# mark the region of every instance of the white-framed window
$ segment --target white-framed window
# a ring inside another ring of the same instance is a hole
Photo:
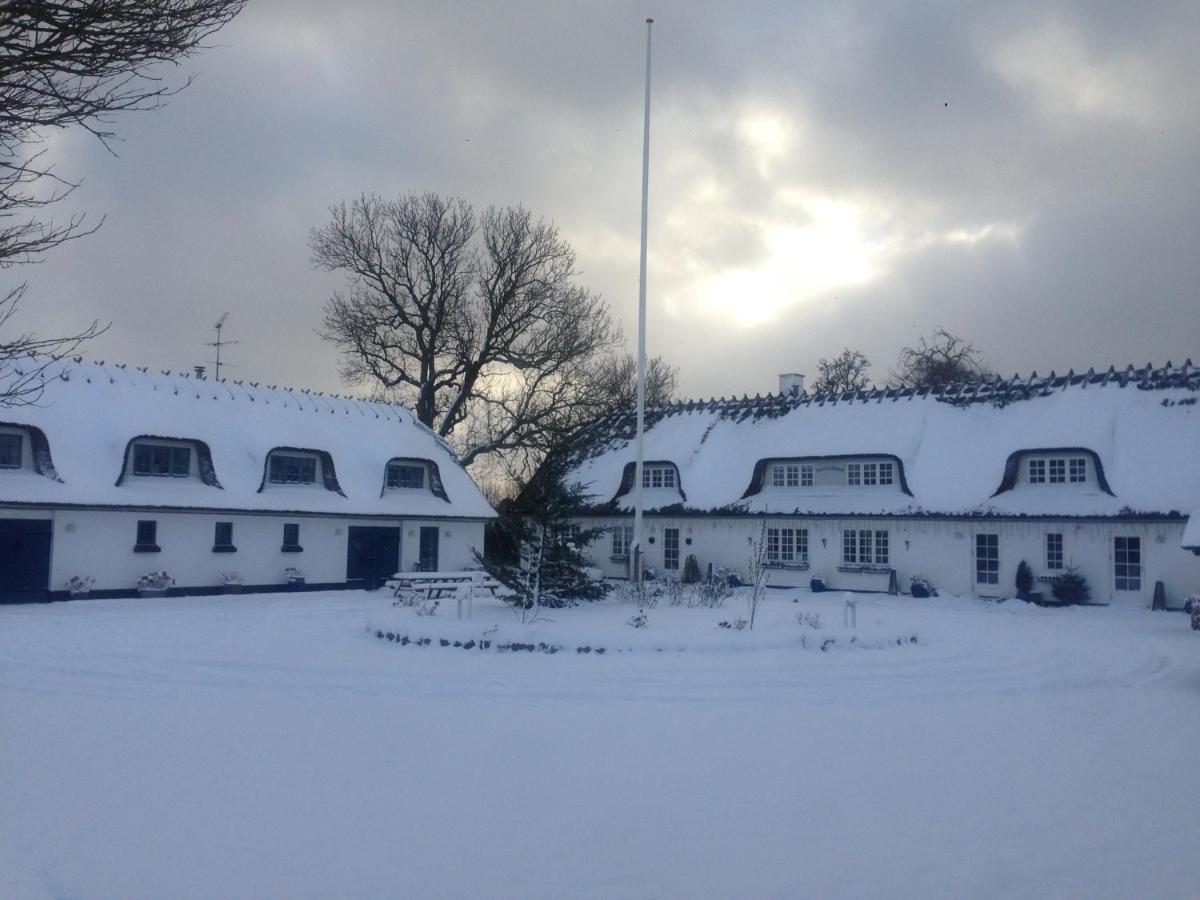
[[[1045,537],[1045,558],[1047,570],[1056,571],[1064,569],[1063,533],[1047,533]]]
[[[1141,591],[1142,563],[1141,538],[1136,537],[1115,536],[1114,541],[1114,588],[1119,591]]]
[[[807,529],[770,527],[767,530],[767,561],[785,563],[808,562],[808,539]]]
[[[139,476],[187,478],[190,474],[191,468],[191,448],[185,445],[162,444],[145,441],[135,441],[133,448],[133,474]]]
[[[800,464],[781,463],[773,465],[772,470],[772,486],[777,487],[798,487],[800,484]]]
[[[582,536],[582,527],[577,523],[554,525],[549,531],[549,537],[551,542],[557,544],[570,544],[578,547]]]
[[[1035,459],[1028,460],[1028,479],[1030,483],[1046,483],[1046,459]]]
[[[843,552],[842,561],[846,564],[866,564],[887,565],[889,561],[889,533],[885,530],[853,529],[844,529],[843,534]]]
[[[851,486],[866,486],[893,485],[895,476],[894,463],[887,461],[882,462],[852,462],[847,464],[846,469],[847,484]]]
[[[634,532],[633,526],[617,526],[612,529],[611,557],[618,559],[624,559],[628,558],[631,548]]]
[[[656,466],[644,465],[643,470],[642,484],[643,488],[676,488],[676,473],[673,466]]]
[[[995,585],[999,583],[999,567],[998,534],[975,534],[975,580],[977,584],[990,585]]]
[[[0,434],[0,468],[21,468],[23,460],[23,451],[24,435],[20,433],[5,432]]]
[[[813,486],[813,477],[814,469],[812,464],[794,463],[776,463],[771,466],[771,486],[784,488],[809,487]]]
[[[1069,480],[1070,483],[1084,483],[1087,479],[1087,462],[1085,457],[1072,457],[1068,460]]]
[[[406,461],[393,461],[388,463],[386,471],[386,484],[387,488],[406,489],[421,489],[425,487],[426,468],[423,463]]]
[[[1059,458],[1053,458],[1048,461],[1048,467],[1049,475],[1048,479],[1050,483],[1066,483],[1066,460]]]
[[[664,528],[663,537],[664,570],[678,570],[680,557],[680,533],[678,528]]]
[[[269,464],[269,482],[276,484],[315,484],[317,473],[317,461],[315,457],[278,452],[273,452],[270,457]]]

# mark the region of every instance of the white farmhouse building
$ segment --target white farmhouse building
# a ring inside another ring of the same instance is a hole
[[[1200,500],[1200,369],[1187,365],[955,385],[937,390],[878,389],[839,396],[806,394],[799,376],[781,376],[780,393],[765,397],[688,402],[648,411],[645,444],[646,564],[667,577],[677,576],[690,553],[704,571],[710,563],[746,572],[752,540],[765,540],[773,585],[805,585],[817,575],[833,590],[907,590],[912,576],[924,576],[945,591],[1012,597],[1017,567],[1025,559],[1042,582],[1072,566],[1088,579],[1094,601],[1150,605],[1161,581],[1166,604],[1177,608],[1200,584]],[[623,413],[597,421],[570,450],[567,481],[581,483],[593,503],[578,524],[610,532],[587,548],[596,565],[615,578],[627,574],[632,525],[635,419]]]
[[[93,596],[129,595],[144,572],[164,569],[177,583],[173,593],[220,592],[222,574],[237,573],[249,591],[287,587],[289,568],[303,573],[306,588],[376,586],[394,571],[427,568],[457,569],[474,563],[493,510],[442,440],[401,407],[362,400],[92,364],[59,365],[38,404],[0,409],[0,601],[63,596],[71,576],[94,578]]]

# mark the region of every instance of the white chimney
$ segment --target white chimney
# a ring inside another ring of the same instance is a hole
[[[805,376],[797,373],[783,373],[778,375],[779,383],[779,393],[785,396],[798,396],[804,393],[805,387]]]

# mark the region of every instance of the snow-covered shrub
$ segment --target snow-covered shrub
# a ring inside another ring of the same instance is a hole
[[[1018,565],[1015,580],[1015,585],[1016,589],[1019,594],[1027,594],[1033,591],[1034,583],[1034,575],[1028,563],[1023,558]]]
[[[688,587],[679,581],[669,580],[662,583],[662,591],[668,606],[675,607],[683,605],[687,597],[691,592]]]
[[[799,624],[804,627],[810,628],[815,630],[820,629],[820,613],[815,611],[808,612],[801,610],[797,612],[797,619]]]
[[[65,588],[68,592],[75,594],[86,593],[90,591],[95,582],[94,578],[90,576],[72,576],[66,581]]]
[[[306,577],[304,571],[296,567],[288,567],[284,569],[285,578],[290,581],[295,580],[301,580]]]
[[[166,571],[153,571],[145,573],[138,578],[137,587],[140,590],[162,590],[174,586],[175,582]]]
[[[1090,588],[1085,577],[1074,568],[1070,568],[1054,577],[1051,583],[1051,592],[1057,602],[1063,605],[1070,605],[1086,603],[1090,600]]]
[[[725,578],[714,577],[714,579],[701,583],[693,596],[696,605],[707,608],[720,608],[733,591]],[[690,599],[688,605],[694,605]]]
[[[717,566],[714,571],[713,580],[724,580],[729,588],[738,587],[742,586],[746,583],[738,572],[734,569],[722,566]]]
[[[934,597],[938,596],[937,591],[932,583],[927,577],[920,575],[912,575],[910,582],[910,592],[913,597],[920,598]]]
[[[223,586],[237,585],[239,586],[243,584],[242,577],[237,573],[222,573],[220,576],[220,580]]]
[[[627,624],[633,627],[639,629],[647,627],[648,621],[648,613],[643,609],[627,620]]]
[[[441,601],[435,600],[429,600],[427,599],[418,601],[413,604],[413,608],[418,616],[435,616]]]
[[[701,580],[701,576],[700,567],[697,559],[694,554],[688,554],[685,560],[681,578],[681,581],[685,584],[698,584]]]
[[[731,621],[733,622],[724,620],[718,623],[718,627],[724,629],[736,630],[740,631],[746,629],[748,623],[746,619],[742,618],[738,618]]]

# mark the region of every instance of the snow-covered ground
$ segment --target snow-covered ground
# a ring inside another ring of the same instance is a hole
[[[745,613],[736,598],[721,609],[654,608],[646,630],[625,625],[633,610],[611,604],[548,613],[555,621],[517,628],[507,610],[487,604],[462,624],[445,607],[432,619],[393,609],[386,594],[342,593],[83,602],[0,608],[0,896],[11,897],[831,897],[1194,897],[1200,878],[1200,637],[1182,615],[1113,608],[1040,609],[1013,602],[859,596],[857,633],[875,649],[813,650],[812,634],[843,637],[841,596],[772,591],[753,634],[716,627]],[[367,624],[394,632],[467,641],[500,624],[492,640],[545,641],[568,648],[556,654],[414,646],[375,638]],[[798,624],[796,611],[820,613],[820,630]],[[605,655],[576,652],[579,645],[607,647]]]

